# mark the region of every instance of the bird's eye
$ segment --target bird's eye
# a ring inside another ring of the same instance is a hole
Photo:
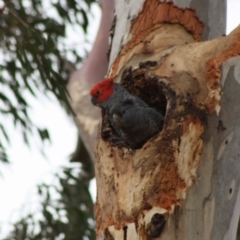
[[[97,90],[96,94],[98,97],[101,93],[101,91],[99,90]]]

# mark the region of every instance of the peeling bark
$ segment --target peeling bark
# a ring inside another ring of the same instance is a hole
[[[113,40],[109,76],[114,77],[115,81],[121,83],[128,91],[142,99],[165,115],[163,130],[156,136],[152,138],[140,149],[136,150],[114,147],[110,147],[108,142],[102,139],[99,131],[97,148],[95,153],[96,159],[97,197],[96,210],[97,232],[98,239],[122,239],[126,240],[145,239],[217,239],[235,239],[240,208],[239,203],[240,164],[238,151],[240,126],[237,119],[240,114],[239,101],[233,96],[238,96],[240,89],[239,73],[237,69],[238,56],[240,52],[240,27],[226,37],[221,37],[210,41],[200,42],[203,23],[198,18],[194,10],[187,8],[179,7],[171,2],[163,2],[156,0],[146,0],[139,12],[129,9],[128,16],[135,16],[133,21],[125,22],[127,31],[122,34],[122,47],[118,49],[118,55],[116,48],[120,45],[119,39]],[[115,35],[119,37],[118,26],[122,26],[121,19],[117,19]],[[134,0],[126,2],[130,8]],[[100,127],[104,128],[104,121]]]

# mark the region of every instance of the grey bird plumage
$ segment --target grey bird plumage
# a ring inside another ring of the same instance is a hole
[[[149,107],[144,101],[137,97],[132,95],[124,88],[118,83],[113,83],[112,79],[108,79],[96,85],[91,91],[92,101],[93,104],[102,108],[109,117],[110,124],[116,135],[111,138],[110,141],[112,146],[122,146],[135,149],[141,148],[146,141],[155,135],[160,132],[163,126],[163,117],[158,111],[153,108]]]
[[[127,145],[134,149],[140,148],[146,141],[161,131],[163,124],[163,116],[153,108],[140,105],[135,103],[135,101],[131,98],[126,98],[121,102],[115,105],[111,110],[110,115],[112,116],[112,120],[116,128],[119,129],[122,139],[124,139]]]

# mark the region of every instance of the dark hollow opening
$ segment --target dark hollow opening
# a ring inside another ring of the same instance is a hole
[[[133,95],[138,97],[148,104],[149,107],[152,107],[156,109],[160,113],[165,117],[167,101],[165,95],[164,95],[162,86],[158,83],[158,78],[154,76],[152,77],[146,77],[145,70],[148,70],[144,68],[142,68],[138,69],[134,71],[133,72],[131,68],[127,68],[129,69],[124,70],[122,75],[121,84],[124,88],[125,88]]]
[[[151,221],[150,230],[150,234],[152,238],[156,238],[159,237],[165,225],[166,221],[164,215],[157,213],[153,215]]]

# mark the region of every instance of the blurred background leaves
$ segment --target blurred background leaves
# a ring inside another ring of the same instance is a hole
[[[29,104],[25,99],[25,94],[30,94],[36,98],[39,90],[47,95],[51,91],[70,114],[71,111],[70,106],[67,100],[67,94],[65,86],[69,75],[69,69],[65,66],[70,62],[81,62],[83,57],[76,50],[76,45],[67,45],[64,41],[66,34],[66,25],[69,24],[81,26],[85,35],[89,24],[88,16],[90,7],[94,0],[83,0],[79,1],[71,0],[52,1],[30,0],[7,0],[1,3],[0,16],[0,28],[1,26],[0,38],[0,114],[10,118],[16,126],[20,127],[25,142],[29,144],[29,135],[38,127],[34,125],[29,114]],[[9,161],[7,154],[6,147],[11,140],[8,136],[8,133],[0,119],[0,161],[7,162]],[[47,129],[41,130],[36,129],[40,137],[43,141],[50,138],[49,134],[42,135],[43,131],[47,134]],[[53,16],[48,16],[48,10],[54,12]],[[44,2],[47,2],[47,6],[44,6]]]
[[[80,63],[86,55],[86,48],[80,52],[76,50],[76,44],[67,44],[67,26],[76,26],[81,27],[83,35],[86,34],[89,21],[90,7],[95,0],[10,0],[0,1],[0,116],[0,163],[8,163],[12,160],[8,158],[7,146],[14,141],[10,136],[4,124],[6,120],[12,122],[18,135],[19,129],[26,144],[31,145],[31,136],[37,133],[42,141],[49,141],[50,137],[48,129],[38,126],[33,122],[30,114],[31,104],[26,100],[28,96],[38,99],[40,92],[46,95],[53,94],[66,111],[71,115],[72,111],[67,99],[66,83],[70,75],[69,64],[75,67],[73,63]],[[55,177],[58,181],[57,185],[44,183],[38,186],[38,193],[41,207],[39,212],[31,212],[24,216],[17,222],[13,224],[12,231],[7,239],[16,239],[20,240],[27,239],[95,239],[93,212],[93,203],[89,191],[89,181],[93,177],[92,164],[85,148],[82,157],[86,160],[78,168],[68,167],[63,168]]]
[[[42,184],[38,186],[38,194],[41,200],[40,205],[40,210],[37,212],[30,212],[15,224],[12,231],[7,238],[8,240],[25,239],[33,240],[52,239],[80,240],[79,239],[91,240],[95,239],[95,225],[93,213],[94,205],[88,190],[89,182],[88,174],[75,167],[66,167],[61,169],[55,176],[58,184]]]

